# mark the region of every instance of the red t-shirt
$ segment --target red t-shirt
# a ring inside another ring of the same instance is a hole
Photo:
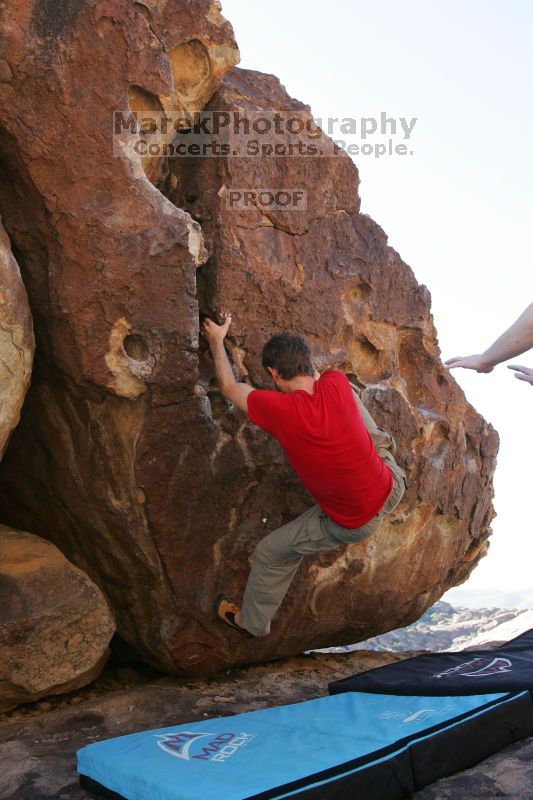
[[[327,370],[314,385],[315,391],[312,395],[302,389],[287,393],[270,390],[256,389],[248,394],[248,414],[251,421],[275,437],[282,446],[289,461],[304,485],[328,516],[341,526],[349,528],[358,527],[366,523],[382,508],[392,488],[392,472],[379,456],[361,418],[352,390],[345,375],[338,370]]]

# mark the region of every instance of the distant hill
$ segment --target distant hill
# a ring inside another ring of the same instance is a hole
[[[482,632],[468,642],[468,648],[484,648],[502,642],[507,642],[527,630],[533,629],[533,609],[520,611],[519,615],[488,630]]]
[[[518,609],[453,607],[450,603],[441,600],[428,609],[418,621],[409,626],[392,631],[352,645],[327,649],[326,652],[343,652],[357,650],[369,650],[399,652],[414,650],[458,650],[470,647],[474,643],[482,647],[489,643],[508,640],[533,626],[533,611]]]

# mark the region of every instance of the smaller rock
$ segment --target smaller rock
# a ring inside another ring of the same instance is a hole
[[[109,656],[108,644],[115,630],[113,618],[101,591],[81,570],[71,564],[54,545],[30,533],[18,531],[0,525],[0,712],[6,711],[24,702],[33,702],[45,696],[71,691],[86,685],[99,675]],[[49,703],[44,702],[39,705],[43,710]]]

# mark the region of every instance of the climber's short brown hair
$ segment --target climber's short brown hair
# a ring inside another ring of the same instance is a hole
[[[273,336],[267,341],[262,350],[262,364],[265,369],[269,367],[277,369],[282,379],[289,380],[300,375],[314,375],[312,360],[311,348],[305,338],[297,334],[289,332],[284,332]]]

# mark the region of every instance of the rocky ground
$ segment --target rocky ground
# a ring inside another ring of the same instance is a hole
[[[0,714],[0,725],[38,717],[51,712],[99,698],[114,692],[129,690],[157,680],[162,677],[163,673],[141,662],[125,662],[113,655],[98,678],[83,688],[54,695],[49,695],[37,701],[24,703]]]
[[[416,800],[488,800],[494,798],[513,800],[533,800],[533,737],[509,747],[477,765],[473,768],[451,777],[437,781],[416,794]]]
[[[124,688],[102,694],[92,686],[93,696],[74,694],[79,700],[73,704],[63,697],[55,707],[42,709],[43,703],[4,716],[0,724],[0,799],[5,800],[89,800],[90,796],[77,783],[75,753],[81,746],[100,739],[148,728],[200,720],[205,717],[229,715],[276,705],[296,702],[324,695],[331,680],[407,657],[414,653],[399,654],[358,651],[346,654],[313,654],[245,669],[233,669],[210,679],[151,678],[134,668],[127,674],[106,677],[107,682],[118,686],[122,680]],[[417,794],[417,800],[478,800],[496,797],[511,800],[533,800],[533,738],[512,746],[465,772],[437,782]]]

